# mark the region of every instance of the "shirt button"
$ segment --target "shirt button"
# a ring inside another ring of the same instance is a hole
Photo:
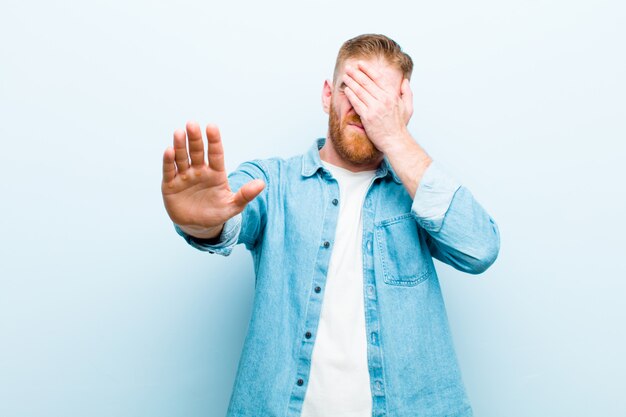
[[[375,389],[379,391],[382,391],[383,386],[382,385],[381,381],[376,381],[375,384]]]
[[[372,344],[377,345],[378,340],[378,336],[376,332],[372,332],[370,336],[371,336],[371,340]]]
[[[305,334],[305,338],[308,339],[310,339],[312,335],[311,332],[307,331]]]
[[[367,295],[371,298],[373,298],[375,292],[374,291],[374,287],[370,285],[368,285],[366,291],[367,291]]]
[[[314,290],[316,293],[320,293],[321,291],[321,287],[317,286],[317,288],[316,286]]]
[[[330,244],[330,242],[326,241],[323,243],[323,245],[325,248],[329,248]]]
[[[302,386],[304,382],[303,379],[299,379],[298,378],[297,383],[298,386]]]
[[[338,198],[337,200],[336,198],[332,200],[332,204],[336,206],[338,205]]]
[[[370,252],[371,252],[372,248],[372,245],[371,240],[368,240],[366,244],[367,251]]]

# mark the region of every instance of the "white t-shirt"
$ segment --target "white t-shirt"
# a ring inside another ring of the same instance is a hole
[[[301,417],[372,417],[372,402],[367,357],[367,346],[365,324],[362,259],[362,207],[367,190],[376,171],[353,172],[324,162],[324,166],[330,171],[338,183],[340,192],[338,221],[331,255],[318,328],[312,355],[310,375],[302,410]]]

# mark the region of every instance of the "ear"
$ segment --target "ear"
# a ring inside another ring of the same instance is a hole
[[[329,80],[325,80],[323,87],[322,94],[322,101],[323,111],[328,115],[330,110],[331,104],[332,92],[333,90],[331,82]]]
[[[403,101],[405,114],[404,113],[405,124],[409,125],[408,124],[413,113],[414,108],[413,107],[413,95],[412,91],[410,87],[410,83],[409,79],[405,78],[402,82],[401,87],[401,100]]]

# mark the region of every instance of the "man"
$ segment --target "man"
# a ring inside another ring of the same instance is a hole
[[[499,229],[466,188],[459,185],[412,138],[406,127],[412,113],[412,96],[409,84],[413,63],[394,41],[382,35],[362,35],[348,41],[340,49],[332,81],[325,81],[322,94],[323,110],[330,115],[327,139],[319,139],[306,154],[288,159],[258,160],[243,164],[227,178],[224,168],[222,144],[217,126],[207,125],[208,165],[199,125],[192,123],[174,133],[174,146],[164,153],[162,190],[165,206],[179,233],[195,248],[228,256],[234,245],[242,242],[252,253],[256,276],[255,297],[252,316],[227,414],[234,416],[316,416],[333,417],[390,416],[471,416],[454,352],[443,301],[432,257],[468,273],[481,273],[494,262],[499,250]]]

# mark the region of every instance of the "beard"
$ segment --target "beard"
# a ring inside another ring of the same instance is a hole
[[[351,123],[362,126],[360,118],[357,114],[353,114],[340,121],[334,106],[331,102],[331,108],[329,114],[329,140],[332,141],[334,148],[339,156],[343,159],[355,165],[363,165],[375,162],[382,154],[373,144],[364,131],[347,127]]]

